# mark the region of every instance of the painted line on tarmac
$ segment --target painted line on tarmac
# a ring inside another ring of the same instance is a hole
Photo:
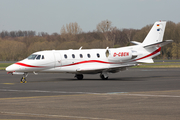
[[[36,90],[16,90],[4,89],[0,89],[0,91],[14,92],[29,92],[42,93],[55,93],[68,94],[102,94],[100,93],[86,92],[73,92],[59,91],[50,91]]]
[[[1,84],[10,85],[14,85],[16,83],[0,83]]]
[[[81,96],[86,94],[75,94],[73,95],[63,95],[49,96],[37,96],[23,97],[14,97],[4,98],[0,98],[0,100],[16,100],[21,99],[19,100],[26,99],[35,99],[46,98],[50,98],[61,97],[66,96],[64,97],[71,96],[69,97],[76,96]],[[90,94],[88,95],[93,95],[91,94]]]
[[[116,119],[102,118],[89,117],[77,116],[71,116],[61,115],[57,115],[43,114],[39,114],[29,113],[25,113],[11,112],[0,112],[2,114],[6,114],[21,115],[26,115],[33,116],[37,116],[42,117],[40,116],[45,117],[50,117],[63,118],[67,118],[82,119],[97,120],[114,120]]]
[[[62,94],[87,94],[102,95],[125,95],[132,96],[147,97],[163,97],[176,98],[180,98],[180,96],[172,95],[161,95],[145,94],[138,94],[134,93],[122,92],[114,92],[100,93],[96,92],[98,93],[90,92],[74,92],[58,91],[50,91],[34,90],[14,90],[4,89],[0,89],[0,91],[15,92],[25,92],[40,93],[55,93],[59,94],[57,93]],[[43,97],[42,95],[41,97]]]
[[[133,96],[146,97],[162,97],[175,98],[180,98],[180,96],[168,95],[157,95],[143,94],[123,94],[126,95]]]
[[[125,96],[129,95],[127,96],[133,96],[146,97],[162,97],[175,98],[180,98],[180,96],[178,95],[159,95],[161,94],[157,95],[159,94],[153,95],[152,93],[150,94],[146,94],[146,92],[137,93],[129,92],[130,93],[126,92],[109,92],[111,93],[105,93],[108,94],[112,95],[110,94],[114,95],[112,94],[117,95],[127,95]],[[167,91],[153,91],[156,92],[164,92],[162,93],[167,92],[179,92],[179,90],[171,90]]]

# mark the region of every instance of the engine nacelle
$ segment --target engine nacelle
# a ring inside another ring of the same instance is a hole
[[[107,57],[109,61],[121,62],[133,59],[138,56],[135,54],[138,54],[133,51],[128,49],[111,49],[106,51],[106,56],[109,51],[109,55]]]

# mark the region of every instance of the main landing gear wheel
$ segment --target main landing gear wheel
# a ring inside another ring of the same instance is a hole
[[[82,80],[83,78],[83,74],[76,74],[75,76],[78,80]]]
[[[108,76],[103,75],[105,74],[100,74],[100,78],[103,80],[107,80],[108,78]]]

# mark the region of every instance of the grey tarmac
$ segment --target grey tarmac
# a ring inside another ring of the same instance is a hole
[[[0,71],[0,120],[7,119],[12,120],[16,119],[27,120],[38,120],[40,119],[47,120],[51,119],[56,120],[129,120],[163,120],[176,120],[180,118],[180,69],[176,68],[166,69],[134,68],[129,68],[129,70],[113,74],[109,74],[109,80],[102,80],[99,78],[99,74],[91,75],[84,75],[84,80],[76,80],[73,74],[55,73],[57,74],[49,73],[39,73],[39,75],[29,74],[27,79],[27,83],[20,83],[20,78],[23,76],[7,74],[5,71]]]

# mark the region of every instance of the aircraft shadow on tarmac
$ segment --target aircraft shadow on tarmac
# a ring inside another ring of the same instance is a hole
[[[163,77],[165,76],[147,76],[145,77],[122,77],[114,78],[110,78],[107,80],[103,80],[99,78],[100,79],[96,78],[85,78],[82,80],[77,80],[76,78],[70,79],[72,78],[49,78],[45,79],[33,80],[34,81],[29,80],[28,83],[41,82],[54,82],[69,81],[146,81],[154,79],[158,79]]]

